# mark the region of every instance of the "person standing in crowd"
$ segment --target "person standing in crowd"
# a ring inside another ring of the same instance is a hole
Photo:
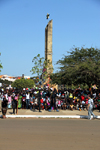
[[[30,95],[30,110],[32,110],[33,106],[33,94],[31,90]]]
[[[8,93],[8,108],[11,108],[11,104],[12,100],[11,95],[12,94]]]
[[[2,107],[3,95],[1,90],[0,95],[0,108],[2,111]]]
[[[30,102],[30,96],[29,92],[26,92],[26,109],[28,109]]]
[[[8,99],[8,91],[6,91],[5,90],[4,95],[7,101]]]
[[[58,110],[56,106],[56,96],[57,92],[55,88],[52,94],[51,99],[54,109],[55,112],[55,108],[58,113]]]
[[[46,93],[47,95],[46,90],[45,88],[42,94],[43,100],[44,111],[45,109],[46,111]]]
[[[100,93],[98,93],[98,98],[97,96],[98,102],[98,107],[100,113]]]
[[[25,109],[26,105],[26,96],[25,92],[23,92],[22,97],[22,109]]]
[[[35,107],[38,105],[37,100],[36,94],[35,93],[37,92],[33,93],[33,111],[35,111]]]
[[[13,98],[12,96],[13,102],[12,100],[13,113],[14,115],[15,113],[15,108],[16,110],[16,114],[18,114],[18,97],[17,92]]]
[[[22,95],[20,91],[18,98],[18,108],[20,109],[22,106]]]
[[[38,102],[39,112],[41,112],[41,109],[40,111],[41,108],[40,109],[41,106],[41,101],[40,103],[41,99],[41,90],[39,88],[38,98]]]
[[[87,108],[88,112],[88,119],[91,120],[91,116],[92,114],[94,119],[96,117],[93,112],[93,100],[89,95],[88,100],[88,104]]]
[[[6,118],[7,109],[8,101],[4,95],[4,97],[2,103],[2,112],[3,118]]]

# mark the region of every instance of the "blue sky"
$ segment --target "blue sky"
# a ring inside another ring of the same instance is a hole
[[[45,0],[0,0],[0,50],[1,54],[0,59],[2,63],[3,67],[1,74],[7,74],[11,76],[20,76],[23,74],[27,76],[32,76],[30,71],[33,65],[32,61],[33,57],[39,54],[43,57],[45,56],[45,28],[48,22],[46,19],[46,14],[50,12],[50,16],[49,20],[53,19],[53,60],[54,72],[58,71],[57,70],[57,65],[55,65],[58,60],[62,58],[64,54],[67,55],[67,51],[70,51],[74,44],[77,47],[82,47],[84,44],[86,48],[90,48],[91,46],[96,48],[100,48],[100,0],[49,0],[51,1]]]

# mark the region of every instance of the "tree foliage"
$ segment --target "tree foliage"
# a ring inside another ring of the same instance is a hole
[[[34,57],[32,61],[34,64],[31,70],[32,74],[36,74],[36,75],[39,79],[43,79],[42,80],[47,78],[48,74],[52,74],[51,73],[53,69],[51,65],[51,64],[50,60],[45,60],[44,57],[40,57],[40,54],[38,54],[38,55]]]
[[[39,53],[38,55],[34,57],[32,61],[34,64],[34,65],[31,70],[32,74],[37,74],[39,77],[41,75],[43,71],[44,59],[42,56],[41,58]]]
[[[18,79],[13,82],[11,86],[14,87],[18,88],[19,89],[28,88],[32,88],[34,85],[35,84],[33,80],[31,79],[27,79],[21,78],[23,79]]]
[[[92,83],[100,84],[100,53],[100,49],[95,48],[91,47],[92,48],[86,48],[82,47],[81,49],[79,48],[73,48],[69,53],[69,55],[64,55],[64,57],[56,63],[60,65],[59,69],[61,70],[55,75],[59,76],[61,81],[66,84],[82,84],[82,83],[90,85]]]

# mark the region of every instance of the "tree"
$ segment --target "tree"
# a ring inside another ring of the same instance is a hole
[[[38,55],[34,57],[32,61],[34,64],[31,70],[32,74],[36,74],[37,78],[38,76],[39,82],[41,82],[39,81],[43,82],[43,80],[47,78],[50,73],[51,75],[51,73],[53,69],[51,65],[51,64],[50,60],[45,60],[44,57],[40,57],[40,54],[38,54]]]
[[[24,88],[33,88],[34,84],[35,84],[33,80],[31,79],[27,79],[21,78],[23,79],[18,79],[13,82],[11,86],[14,87],[15,87],[22,90]]]
[[[86,48],[82,47],[81,49],[79,48],[73,48],[69,53],[69,55],[64,55],[64,57],[56,63],[59,64],[60,64],[60,69],[59,73],[61,76],[61,77],[65,79],[65,83],[70,84],[83,84],[83,83],[88,85],[89,86],[93,83],[100,84],[100,53],[100,49],[95,48],[91,47],[92,48]]]

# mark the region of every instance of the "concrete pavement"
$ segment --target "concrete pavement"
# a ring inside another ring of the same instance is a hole
[[[35,110],[35,112],[30,110],[31,109],[25,110],[27,109],[18,109],[18,115],[15,114],[15,115],[12,114],[13,110],[14,109],[8,109],[7,112],[6,117],[9,118],[78,118],[76,119],[84,118],[88,118],[88,111],[86,110],[87,111],[81,110],[82,111],[76,110],[72,110],[74,111],[68,110],[59,110],[59,112],[52,110],[51,112],[44,110],[43,109],[40,113],[38,110]],[[94,113],[97,117],[98,118],[100,118],[100,114],[99,110],[95,110]],[[0,112],[0,117],[2,117],[2,112]]]

